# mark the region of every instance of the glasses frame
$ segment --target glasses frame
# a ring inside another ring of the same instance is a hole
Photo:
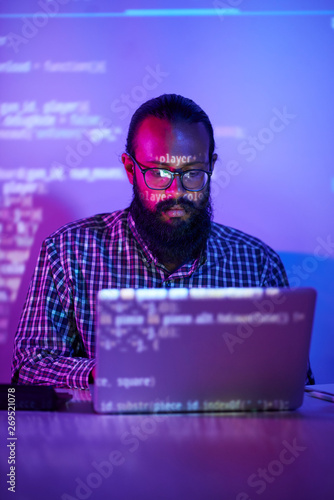
[[[149,168],[151,167],[145,167],[144,165],[140,165],[138,161],[131,155],[127,153],[128,155],[133,161],[137,166],[143,175],[145,184],[149,189],[158,190],[165,190],[169,188],[172,184],[176,175],[180,177],[181,184],[183,189],[187,191],[193,192],[197,192],[203,190],[210,182],[212,174],[212,162],[210,162],[210,169],[209,171],[202,169],[191,169],[184,171],[179,172],[177,171],[173,172],[166,168],[155,167]],[[154,188],[150,187],[147,183],[145,173],[153,169],[162,170],[168,171],[171,175],[170,183],[164,188]],[[189,189],[184,186],[183,181],[183,176],[192,171],[198,171],[205,172],[208,176],[207,181],[202,188],[198,189]]]

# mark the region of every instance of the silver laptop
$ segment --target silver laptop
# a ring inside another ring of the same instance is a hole
[[[97,364],[94,392],[94,410],[101,413],[193,412],[268,410],[289,410],[298,408],[302,404],[303,398],[316,296],[316,290],[309,288],[290,289],[284,288],[190,288],[175,288],[171,289],[113,289],[100,291],[98,297],[98,322],[96,336]]]

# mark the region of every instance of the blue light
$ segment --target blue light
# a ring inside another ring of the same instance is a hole
[[[167,16],[171,17],[176,16],[208,16],[227,15],[241,15],[241,10],[233,8],[221,9],[185,9],[179,9],[129,9],[125,11],[125,16],[137,17],[142,16],[149,17],[158,16],[156,17]]]
[[[122,12],[93,12],[89,13],[85,12],[59,13],[52,15],[52,18],[109,18],[132,17],[177,17],[186,16],[190,17],[227,16],[241,16],[245,17],[262,16],[334,16],[334,10],[318,10],[308,11],[304,10],[294,11],[244,11],[234,8],[218,8],[214,9],[129,9]],[[0,14],[0,18],[22,18],[20,17],[32,18],[36,16],[37,13],[4,13]]]
[[[218,16],[273,16],[286,16],[293,15],[291,16],[318,15],[334,15],[334,10],[328,11],[314,10],[316,11],[303,11],[305,10],[295,11],[290,10],[284,11],[241,11],[240,9],[232,8],[199,9],[127,9],[124,14],[127,16],[137,17],[142,16],[158,16],[156,17],[165,16]]]

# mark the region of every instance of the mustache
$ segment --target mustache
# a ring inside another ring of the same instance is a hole
[[[198,211],[198,210],[197,206],[196,208],[193,202],[185,198],[182,198],[178,199],[171,199],[163,200],[157,203],[156,208],[156,212],[161,215],[161,213],[167,210],[171,209],[176,206],[181,207],[187,212],[192,211]]]

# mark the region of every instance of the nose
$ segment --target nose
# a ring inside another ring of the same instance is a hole
[[[180,193],[185,191],[182,185],[180,175],[175,175],[172,184],[167,189],[169,193],[176,193],[174,194]]]

